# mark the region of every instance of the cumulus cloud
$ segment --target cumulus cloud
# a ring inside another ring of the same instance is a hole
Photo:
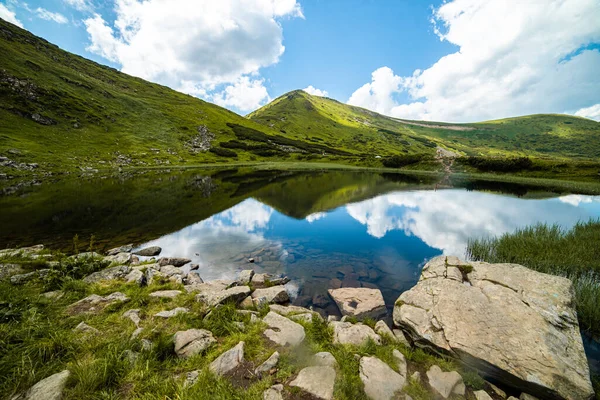
[[[299,3],[294,0],[179,0],[175,1],[153,0],[115,0],[116,19],[112,25],[108,24],[101,15],[97,14],[84,21],[91,41],[88,50],[120,65],[123,72],[167,85],[173,88],[187,88],[188,93],[199,94],[218,91],[204,96],[220,104],[247,110],[254,108],[268,98],[263,80],[257,76],[260,69],[277,63],[284,51],[282,26],[279,21],[283,18],[303,17]]]
[[[594,105],[590,107],[582,108],[575,112],[573,115],[591,119],[600,122],[600,103]]]
[[[327,214],[323,212],[319,212],[308,215],[306,218],[305,218],[307,222],[312,223],[318,220],[325,218]]]
[[[4,20],[20,27],[23,28],[23,26],[21,22],[16,18],[16,16],[15,12],[7,8],[4,4],[0,3],[0,18],[4,19]]]
[[[354,92],[347,102],[396,117],[414,119],[454,121],[472,121],[542,112],[560,112],[587,107],[599,101],[600,81],[596,76],[600,65],[600,51],[587,48],[588,44],[600,42],[600,3],[596,0],[537,0],[522,2],[512,2],[468,0],[451,0],[434,10],[432,20],[439,38],[457,46],[458,50],[441,58],[429,68],[415,71],[411,76],[397,76],[387,66],[374,71],[371,81]],[[400,105],[394,98],[399,92],[406,92],[413,101]]]
[[[56,12],[52,12],[46,9],[39,7],[34,11],[39,18],[50,21],[53,21],[60,24],[64,24],[68,23],[68,19],[63,15],[61,14]]]
[[[302,90],[306,92],[306,93],[317,96],[324,97],[328,96],[329,94],[327,91],[318,89],[314,87],[311,85],[310,85]]]

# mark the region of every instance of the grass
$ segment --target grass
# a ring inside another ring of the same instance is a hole
[[[510,234],[506,234],[498,238],[484,239],[476,239],[469,242],[467,251],[470,258],[495,263],[516,263],[540,272],[567,277],[572,280],[575,293],[575,301],[577,313],[581,328],[595,336],[600,335],[600,282],[600,220],[593,220],[585,223],[579,223],[570,230],[566,230],[557,225],[550,226],[542,224],[522,229]]]

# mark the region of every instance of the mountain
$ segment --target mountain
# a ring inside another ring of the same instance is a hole
[[[582,158],[595,159],[600,158],[600,123],[587,119],[565,115],[533,115],[478,123],[458,124],[405,120],[385,116],[362,108],[344,104],[332,99],[310,95],[303,91],[293,91],[282,96],[247,116],[250,119],[295,138],[318,143],[324,143],[351,151],[382,155],[397,154],[433,153],[437,145],[465,155],[486,155],[531,156],[561,158]]]

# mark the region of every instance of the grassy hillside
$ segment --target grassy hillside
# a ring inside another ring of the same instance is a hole
[[[280,97],[264,107],[248,115],[249,119],[297,138],[309,141],[330,143],[343,148],[375,154],[387,155],[396,153],[403,154],[432,154],[437,146],[445,147],[462,155],[507,156],[526,156],[559,158],[600,159],[600,123],[582,118],[564,115],[533,115],[478,123],[456,124],[403,120],[384,116],[362,108],[346,105],[332,99],[313,96],[301,91],[294,91]]]
[[[150,83],[64,51],[52,44],[0,19],[0,135],[0,155],[17,164],[40,163],[38,169],[50,170],[110,166],[146,166],[172,164],[224,162],[228,160],[249,161],[277,158],[290,158],[289,154],[296,152],[345,155],[322,144],[297,143],[272,130],[215,105],[156,84]],[[26,173],[28,165],[4,168],[10,174]],[[232,142],[228,144],[220,147],[220,143]]]

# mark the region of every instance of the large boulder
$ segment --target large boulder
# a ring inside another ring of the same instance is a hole
[[[192,262],[191,261],[190,259],[183,258],[167,257],[163,257],[158,260],[158,262],[161,267],[165,266],[170,265],[177,267],[181,267],[188,263]]]
[[[174,336],[175,351],[179,358],[188,358],[204,351],[212,345],[217,342],[210,331],[202,329],[190,329],[185,331],[178,331]]]
[[[516,264],[491,264],[479,262],[467,263],[456,258],[442,256],[433,259],[426,265],[416,286],[401,295],[395,305],[393,316],[395,324],[403,328],[417,346],[430,348],[438,352],[456,357],[485,375],[508,386],[548,399],[589,399],[594,395],[575,311],[572,284],[568,279],[536,272]]]
[[[285,287],[281,285],[277,286],[273,286],[268,288],[256,289],[251,295],[255,304],[260,305],[275,303],[284,303],[289,301],[289,296],[287,291]]]
[[[196,296],[196,300],[203,302],[212,307],[228,302],[239,303],[251,293],[251,289],[247,286],[237,286],[225,290],[210,292],[211,291],[201,293]]]
[[[334,344],[348,344],[358,346],[360,346],[368,342],[368,340],[372,340],[377,344],[381,344],[381,337],[373,331],[373,329],[368,326],[361,323],[353,324],[349,322],[333,321],[328,324],[333,327],[333,340]]]
[[[379,289],[361,288],[342,288],[338,289],[328,289],[329,294],[335,301],[342,314],[354,317],[358,319],[370,318],[377,319],[386,315],[386,308],[384,299]]]
[[[263,322],[269,327],[264,332],[265,336],[272,341],[281,346],[287,346],[285,345],[295,346],[299,345],[305,338],[305,331],[303,326],[289,319],[274,312],[270,311],[263,319]]]
[[[133,254],[141,256],[145,256],[149,257],[156,256],[160,254],[162,250],[162,248],[158,246],[151,246],[135,251]]]

